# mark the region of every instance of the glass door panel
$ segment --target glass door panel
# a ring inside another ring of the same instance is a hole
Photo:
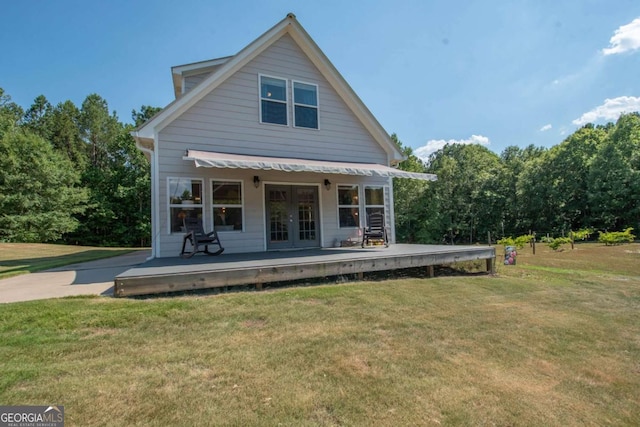
[[[266,199],[268,248],[271,249],[292,247],[293,243],[290,230],[291,226],[290,209],[291,202],[290,191],[290,187],[272,186],[267,186],[266,191]]]
[[[313,187],[295,187],[295,207],[297,210],[297,215],[298,219],[297,230],[294,243],[296,247],[310,247],[319,246],[317,229],[318,201],[317,192],[317,188]]]
[[[266,203],[267,249],[278,249],[312,247],[319,247],[318,217],[319,213],[318,192],[316,187],[266,185]]]

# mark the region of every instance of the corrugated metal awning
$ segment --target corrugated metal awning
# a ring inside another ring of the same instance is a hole
[[[393,177],[433,181],[437,180],[437,176],[432,174],[409,172],[378,164],[337,162],[289,158],[264,157],[192,150],[187,150],[184,160],[194,161],[196,167],[266,170],[272,170],[288,172],[308,172],[365,176]]]

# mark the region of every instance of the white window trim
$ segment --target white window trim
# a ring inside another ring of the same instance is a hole
[[[232,207],[236,208],[240,206],[242,211],[242,230],[220,230],[217,232],[224,233],[244,233],[246,224],[245,217],[245,189],[244,180],[233,179],[217,178],[210,178],[210,189],[212,198],[211,207],[211,216],[210,214],[211,229],[215,231],[215,220],[213,217],[213,209],[220,207]],[[222,182],[234,182],[240,183],[241,195],[241,204],[239,205],[229,205],[213,204],[213,197],[214,181]]]
[[[343,183],[336,185],[337,205],[337,224],[339,229],[358,229],[363,225],[362,218],[362,206],[361,199],[362,201],[361,190],[361,184],[351,184]],[[339,189],[340,186],[349,187],[356,187],[358,194],[358,205],[344,205],[340,204]],[[344,226],[344,227],[340,225],[340,208],[352,208],[357,206],[358,210],[358,223],[354,226]]]
[[[320,130],[320,110],[319,106],[320,104],[319,87],[317,84],[298,80],[291,80],[291,90],[292,110],[293,120],[292,124],[294,128],[301,129],[316,130]],[[317,117],[317,128],[306,127],[302,126],[296,126],[296,122],[295,109],[296,106],[300,106],[314,108],[316,109]],[[317,105],[312,105],[300,103],[296,103],[295,98],[295,83],[306,84],[304,85],[314,86],[316,89],[316,97]]]
[[[171,183],[170,185],[171,180],[183,180],[200,181],[201,185],[201,200],[199,204],[194,203],[192,206],[194,208],[202,208],[203,225],[204,225],[205,211],[205,192],[204,179],[195,177],[186,177],[172,176],[166,178],[166,198],[167,200],[166,205],[168,234],[171,235],[179,234],[182,232],[173,232],[171,229],[172,218],[171,217],[171,208],[181,208],[185,205],[179,204],[172,204],[171,201],[171,189],[170,191]]]
[[[282,77],[258,73],[258,94],[259,116],[259,123],[261,124],[277,126],[284,127],[289,127],[290,118],[289,107],[289,101],[290,97],[289,88],[289,80]],[[262,102],[263,100],[271,102],[281,103],[285,103],[286,117],[286,124],[273,123],[269,122],[264,122],[262,119]],[[261,81],[263,77],[281,80],[285,81],[285,101],[263,98],[262,95],[262,85]]]
[[[363,189],[364,217],[365,215],[364,221],[364,226],[368,226],[368,217],[367,208],[382,208],[385,221],[385,226],[388,226],[387,216],[386,201],[387,191],[387,186],[383,185],[365,185]],[[383,192],[383,204],[379,205],[367,204],[366,197],[366,188],[382,188]]]

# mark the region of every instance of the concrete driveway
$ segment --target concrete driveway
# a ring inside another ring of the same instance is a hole
[[[22,275],[0,280],[0,303],[7,303],[79,295],[112,295],[115,276],[145,261],[150,255],[150,250],[144,250],[106,259],[70,265],[40,272]]]

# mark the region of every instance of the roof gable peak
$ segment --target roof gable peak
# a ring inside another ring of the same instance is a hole
[[[197,86],[171,103],[155,116],[132,133],[134,137],[148,140],[153,139],[154,135],[222,83],[283,36],[288,33],[309,59],[320,72],[362,123],[372,136],[388,154],[391,163],[397,163],[405,158],[386,132],[338,71],[297,20],[293,13],[288,13],[286,17],[241,50],[234,56],[221,58],[173,67],[171,72],[192,72],[196,69],[217,66],[211,74]]]

